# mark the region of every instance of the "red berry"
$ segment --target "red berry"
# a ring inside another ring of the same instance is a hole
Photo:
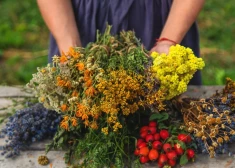
[[[142,133],[144,131],[148,131],[148,126],[143,126],[142,128],[141,126],[140,133]]]
[[[147,146],[147,143],[145,142],[140,143],[137,147],[139,149],[140,149]]]
[[[157,129],[156,127],[149,127],[148,129],[148,133],[153,135],[154,134],[156,133]]]
[[[137,146],[139,146],[140,143],[144,142],[144,139],[138,139],[136,145]]]
[[[190,135],[188,135],[187,138],[187,143],[191,143],[192,139]]]
[[[147,143],[148,142],[152,142],[154,139],[152,134],[148,134],[145,139]]]
[[[175,152],[176,150],[177,155],[183,155],[184,151],[182,147],[181,148],[180,144],[175,144],[174,146]]]
[[[159,133],[155,133],[154,136],[154,140],[158,141],[159,139],[160,141],[160,134]]]
[[[175,166],[176,162],[175,160],[170,160],[172,159],[168,160],[168,165],[172,167]]]
[[[167,163],[168,159],[166,155],[167,154],[160,154],[158,161],[159,164],[164,165]]]
[[[171,145],[172,144],[166,143],[164,144],[163,145],[163,149],[166,153],[170,151],[171,151],[172,148]]]
[[[164,140],[168,138],[169,136],[169,132],[166,130],[161,130],[160,133],[160,137]]]
[[[167,153],[167,155],[168,159],[172,160],[176,160],[177,159],[177,155],[176,151],[172,150],[171,151]]]
[[[149,123],[149,127],[157,127],[157,122],[153,121],[150,121]]]
[[[139,153],[140,151],[137,147],[134,152],[134,155],[139,156]]]
[[[149,160],[148,156],[140,156],[140,158],[139,159],[142,164],[147,163]]]
[[[144,131],[140,133],[140,137],[144,139],[146,139],[144,138],[148,135],[148,131]]]
[[[165,165],[161,164],[158,160],[158,164],[157,162],[159,168],[161,168]]]
[[[158,151],[155,149],[151,149],[149,152],[148,156],[151,161],[157,160],[157,159],[159,155]]]
[[[159,150],[162,148],[162,143],[159,141],[154,141],[152,144],[152,148]]]
[[[183,142],[186,143],[187,143],[187,135],[185,134],[179,134],[177,138],[178,138],[178,140]]]
[[[139,155],[142,156],[147,156],[149,153],[149,148],[147,147],[142,147],[144,148],[140,148],[140,150]]]
[[[194,158],[195,154],[194,150],[190,149],[187,149],[187,155],[190,159],[193,158]]]

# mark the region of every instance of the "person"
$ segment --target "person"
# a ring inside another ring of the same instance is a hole
[[[106,23],[112,25],[111,33],[114,34],[118,33],[123,30],[134,30],[136,35],[150,52],[155,51],[161,53],[168,53],[169,47],[178,43],[186,47],[190,47],[194,51],[195,55],[199,56],[199,40],[198,29],[195,21],[199,13],[203,6],[205,0],[134,0],[48,0],[37,0],[40,11],[51,33],[50,37],[49,60],[51,63],[53,55],[59,55],[61,51],[67,51],[72,46],[85,46],[90,42],[96,41],[96,30],[104,31],[106,27]],[[201,85],[201,75],[198,70],[190,82],[193,85]],[[156,39],[159,39],[156,45]]]

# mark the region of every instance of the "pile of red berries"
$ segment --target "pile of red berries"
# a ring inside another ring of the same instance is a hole
[[[186,160],[186,161],[194,159],[195,155],[194,150],[189,148],[190,144],[192,141],[191,136],[189,135],[184,134],[172,135],[171,136],[167,129],[157,130],[157,122],[153,121],[150,121],[148,126],[143,126],[140,130],[140,138],[137,140],[136,147],[134,154],[139,157],[139,161],[144,164],[144,163],[151,162],[157,162],[158,166],[161,167],[167,165],[172,167],[176,165],[176,163],[180,161],[182,165],[181,160],[187,159]],[[183,158],[180,157],[185,157]]]

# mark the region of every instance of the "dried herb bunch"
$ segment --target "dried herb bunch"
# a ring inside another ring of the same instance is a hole
[[[63,114],[63,119],[60,126],[66,130],[76,126],[81,123],[95,130],[100,129],[105,135],[110,131],[116,132],[123,127],[119,120],[121,116],[127,116],[134,113],[142,107],[154,106],[159,110],[164,110],[164,92],[159,91],[159,81],[151,75],[149,68],[152,58],[147,56],[147,52],[140,43],[132,31],[126,32],[121,32],[119,36],[113,36],[109,33],[111,28],[109,25],[103,35],[98,33],[96,42],[90,44],[85,48],[70,48],[69,52],[53,58],[53,65],[38,69],[38,73],[33,75],[33,78],[28,85],[35,90],[40,101],[47,108],[53,109]]]
[[[150,114],[148,109],[158,112],[166,109],[166,102],[169,98],[166,94],[170,88],[166,82],[161,83],[153,72],[153,58],[149,56],[147,51],[136,37],[133,31],[124,31],[115,36],[110,34],[111,26],[108,26],[103,34],[97,33],[97,40],[89,44],[84,48],[80,47],[71,48],[68,52],[61,55],[53,57],[53,63],[47,67],[39,68],[37,73],[33,75],[33,77],[28,86],[34,89],[39,100],[45,107],[56,111],[61,114],[63,119],[51,145],[50,144],[48,150],[52,147],[58,148],[65,146],[71,146],[67,140],[73,141],[71,149],[65,159],[68,164],[74,159],[84,158],[83,166],[87,167],[109,167],[114,164],[119,168],[124,166],[117,166],[125,160],[130,160],[126,146],[130,149],[133,142],[133,135],[140,124],[141,115],[146,116]],[[171,52],[177,51],[178,56],[184,55],[186,48],[171,48]],[[157,67],[164,72],[168,72],[170,64],[164,64],[164,66]],[[164,73],[167,79],[170,78],[173,73]],[[187,63],[188,58],[187,56],[182,64]],[[184,90],[180,89],[176,94],[180,94]],[[164,88],[160,90],[160,84]],[[155,55],[156,59],[159,56]]]
[[[196,138],[198,142],[198,146],[201,152],[209,152],[210,157],[214,157],[216,154],[228,152],[228,144],[226,144],[235,140],[235,82],[228,78],[227,77],[226,85],[221,93],[217,92],[212,97],[205,99],[199,99],[185,98],[178,100],[177,104],[178,108],[180,108],[183,115],[183,120],[188,132],[193,133]]]

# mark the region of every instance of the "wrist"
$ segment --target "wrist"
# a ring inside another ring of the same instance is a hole
[[[81,45],[82,47],[81,42],[79,38],[66,38],[58,40],[57,41],[56,39],[57,43],[60,53],[64,52],[65,54],[69,49],[71,47],[81,47]]]
[[[179,44],[177,42],[171,39],[163,37],[162,37],[158,39],[156,39],[156,44],[155,45],[163,44],[166,45],[174,45]]]

